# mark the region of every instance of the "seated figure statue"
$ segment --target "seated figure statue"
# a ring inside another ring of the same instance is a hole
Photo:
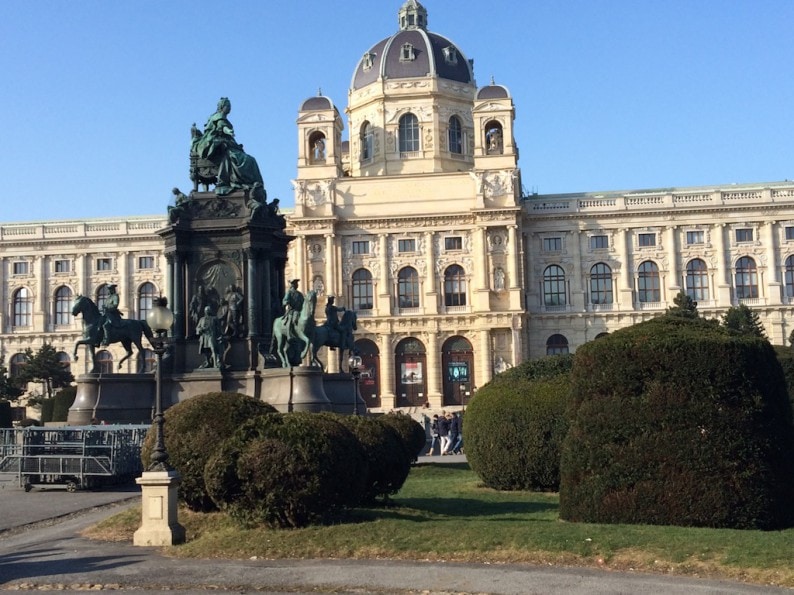
[[[192,130],[191,161],[191,178],[194,183],[194,190],[198,190],[198,184],[202,183],[208,186],[211,182],[216,184],[215,193],[220,196],[228,194],[237,189],[254,187],[258,182],[258,188],[263,188],[263,180],[256,160],[245,152],[242,145],[235,140],[233,126],[227,118],[232,106],[228,98],[223,97],[218,102],[217,111],[209,117],[202,133],[194,125]]]

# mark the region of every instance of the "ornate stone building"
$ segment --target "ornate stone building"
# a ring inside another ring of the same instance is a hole
[[[794,327],[794,182],[596,194],[523,195],[514,134],[515,108],[508,88],[498,84],[476,85],[472,65],[460,48],[443,36],[429,31],[426,11],[417,1],[409,0],[399,9],[397,33],[371,46],[355,66],[344,117],[327,96],[309,97],[298,110],[298,157],[294,211],[286,213],[291,243],[286,279],[300,278],[302,290],[313,289],[358,313],[357,345],[365,362],[360,389],[370,409],[461,406],[496,373],[525,359],[572,351],[590,339],[663,313],[680,290],[692,295],[705,317],[721,317],[731,305],[747,304],[759,314],[772,343],[784,344]],[[166,223],[165,216],[120,221],[52,222],[0,225],[1,279],[4,309],[0,315],[0,352],[13,370],[24,347],[50,342],[68,358],[81,329],[68,310],[72,295],[83,293],[101,302],[106,284],[117,283],[122,294],[121,310],[134,317],[144,316],[153,296],[166,291],[164,250],[156,231]],[[112,345],[107,353],[108,368],[119,358]],[[333,372],[339,365],[324,353]]]

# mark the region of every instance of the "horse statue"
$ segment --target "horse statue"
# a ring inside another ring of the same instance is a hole
[[[92,362],[92,372],[96,372],[95,349],[103,341],[103,316],[97,306],[89,297],[77,295],[73,301],[72,312],[74,316],[81,314],[83,318],[83,338],[75,343],[73,357],[76,362],[78,358],[78,346],[83,345],[88,346]],[[132,356],[131,345],[135,345],[139,353],[143,353],[141,338],[144,334],[151,344],[154,337],[153,333],[146,320],[122,320],[120,326],[112,326],[110,336],[106,342],[111,343],[121,342],[127,354],[119,360],[118,366],[120,370],[123,363]],[[139,371],[143,364],[141,359]]]
[[[299,366],[310,351],[315,332],[315,322],[314,315],[317,298],[316,292],[312,290],[306,294],[301,311],[294,326],[289,324],[289,319],[282,316],[275,320],[273,326],[273,336],[270,353],[273,353],[274,347],[283,367]]]
[[[345,350],[350,355],[355,350],[353,331],[357,330],[357,315],[355,311],[351,310],[346,310],[343,314],[338,326],[338,332],[329,328],[326,324],[321,325],[316,328],[312,348],[312,354],[311,363],[318,366],[323,369],[323,365],[317,356],[319,349],[324,346],[339,348],[340,370]]]

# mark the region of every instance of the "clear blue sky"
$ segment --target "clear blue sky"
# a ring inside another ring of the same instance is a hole
[[[302,0],[298,2],[174,0],[4,0],[0,17],[0,94],[4,115],[0,140],[0,163],[4,178],[0,194],[0,222],[164,214],[174,185],[188,192],[189,128],[194,121],[201,127],[221,96],[230,96],[236,137],[259,162],[270,197],[292,206],[291,180],[296,176],[297,148],[296,115],[301,102],[321,89],[344,114],[351,75],[360,56],[375,43],[395,32],[401,0]],[[517,113],[516,132],[525,189],[542,193],[616,190],[794,180],[794,50],[791,41],[794,7],[793,0],[517,0],[424,0],[431,30],[451,38],[474,63],[478,85],[486,85],[492,76],[512,91]]]

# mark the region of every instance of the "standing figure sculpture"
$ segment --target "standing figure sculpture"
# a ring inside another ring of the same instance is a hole
[[[222,367],[222,359],[220,356],[221,351],[222,331],[220,321],[216,316],[212,315],[210,306],[206,306],[204,310],[204,314],[198,323],[196,329],[199,336],[199,353],[205,356],[205,362],[201,364],[200,368],[208,368],[212,367],[218,369]]]
[[[189,315],[195,329],[196,328],[200,319],[203,315],[204,309],[207,304],[206,297],[203,284],[199,284],[197,287],[196,292],[191,298],[189,305]]]
[[[244,298],[238,287],[233,284],[228,287],[225,295],[226,307],[226,315],[223,335],[230,337],[241,337],[243,334],[243,306]]]
[[[228,118],[231,108],[231,101],[223,96],[218,103],[216,112],[209,117],[202,133],[194,126],[192,133],[193,139],[191,150],[192,171],[191,176],[196,187],[200,181],[206,182],[214,173],[215,193],[222,196],[240,188],[255,189],[256,194],[263,193],[253,198],[264,203],[264,183],[256,160],[245,152],[242,145],[236,141],[233,127]]]

